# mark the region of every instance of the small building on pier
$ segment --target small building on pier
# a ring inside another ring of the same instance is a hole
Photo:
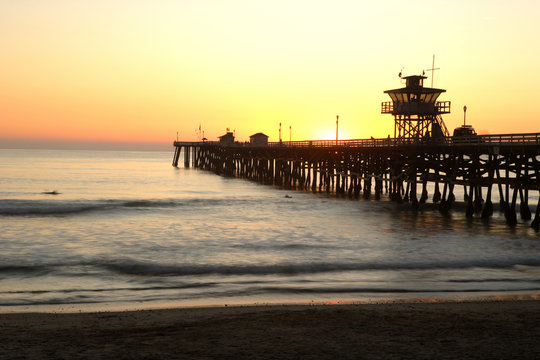
[[[250,144],[256,146],[267,146],[268,144],[268,140],[269,136],[264,134],[264,133],[259,132],[250,136]]]
[[[235,138],[233,132],[228,131],[227,133],[219,137],[219,142],[222,144],[233,144]]]

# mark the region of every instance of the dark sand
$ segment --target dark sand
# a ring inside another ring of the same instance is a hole
[[[228,307],[70,314],[38,313],[0,314],[0,358],[19,359],[289,359],[540,359],[540,300],[451,303],[410,303],[343,305],[307,305]]]

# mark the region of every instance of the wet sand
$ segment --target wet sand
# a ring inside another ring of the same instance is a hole
[[[5,359],[259,359],[533,359],[540,358],[540,300],[451,303],[403,303],[348,305],[286,305],[173,309],[70,314],[39,313],[0,314],[0,358]]]

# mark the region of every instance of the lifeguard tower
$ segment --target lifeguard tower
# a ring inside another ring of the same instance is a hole
[[[409,143],[432,142],[443,141],[449,134],[441,115],[450,113],[450,101],[437,101],[438,97],[447,90],[425,87],[423,86],[423,82],[427,77],[420,75],[407,76],[402,78],[405,82],[406,87],[383,92],[389,95],[392,101],[386,102],[382,102],[381,114],[393,114],[395,121],[394,136],[399,143]]]

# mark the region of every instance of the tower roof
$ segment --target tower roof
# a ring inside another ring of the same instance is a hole
[[[403,103],[412,102],[430,103],[434,105],[441,92],[442,93],[447,91],[443,89],[431,88],[423,86],[423,80],[428,78],[426,76],[420,75],[412,75],[401,78],[406,80],[406,87],[383,91],[390,96],[393,102],[399,102]]]
[[[427,77],[423,75],[411,75],[402,77],[404,79],[427,79]]]
[[[384,91],[384,93],[391,94],[404,93],[427,94],[440,94],[447,91],[443,89],[429,88],[423,86],[423,80],[428,78],[426,76],[420,75],[412,75],[406,76],[401,78],[406,80],[406,86],[402,88],[389,90]]]
[[[409,93],[428,94],[440,94],[447,91],[443,89],[429,88],[420,87],[422,88],[415,88],[405,87],[403,88],[388,90],[387,90],[383,92],[389,94],[404,93]]]

